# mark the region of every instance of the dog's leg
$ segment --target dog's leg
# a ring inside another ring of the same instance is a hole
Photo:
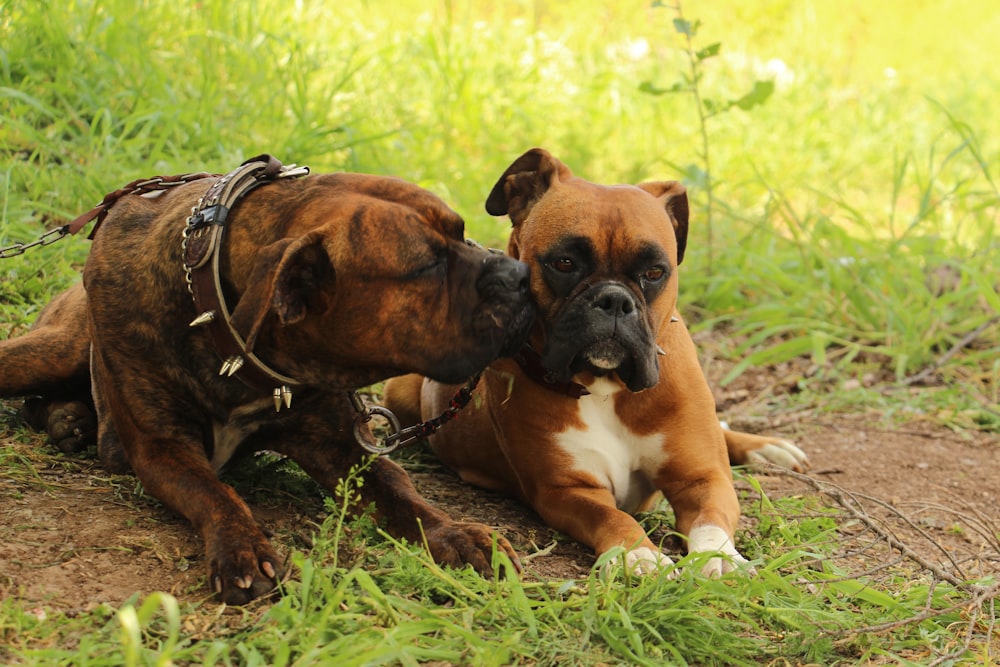
[[[728,452],[731,465],[752,465],[763,462],[767,462],[799,472],[805,472],[810,466],[807,455],[798,447],[790,441],[778,438],[773,438],[736,431],[729,430],[726,424],[722,423]]]
[[[126,362],[110,367],[98,349],[93,359],[95,378],[94,390],[99,408],[99,450],[102,461],[118,461],[123,451],[146,492],[189,520],[202,536],[212,589],[228,604],[243,604],[272,590],[283,574],[282,561],[252,517],[250,509],[232,488],[219,480],[206,454],[204,425],[187,417],[166,412],[151,399],[165,391],[132,372]],[[135,395],[141,395],[146,401],[135,403]]]
[[[43,309],[32,328],[26,335],[0,342],[0,366],[4,369],[0,380],[0,396],[9,397],[36,395],[67,395],[67,389],[86,389],[89,376],[89,357],[90,341],[87,327],[86,296],[82,286],[77,284],[54,298],[50,304]]]
[[[494,544],[508,555],[519,571],[520,565],[516,553],[508,541],[487,526],[477,523],[454,521],[445,513],[429,504],[418,492],[406,472],[396,463],[385,457],[374,459],[364,472],[359,501],[351,510],[360,511],[374,502],[377,520],[392,535],[418,544],[426,542],[431,554],[438,563],[460,568],[468,564],[487,577],[493,574],[491,559]],[[346,442],[314,442],[307,436],[285,438],[269,445],[276,450],[287,455],[299,464],[303,470],[330,491],[335,492],[339,481],[346,475],[352,466],[362,463],[365,453],[353,440]],[[325,432],[309,425],[313,415],[303,417],[300,435]],[[345,406],[328,406],[322,411],[327,419],[338,410],[342,412]],[[350,433],[350,423],[346,424],[337,430]]]
[[[375,503],[377,515],[390,534],[418,543],[425,539],[431,554],[438,563],[454,567],[462,567],[468,564],[483,576],[493,576],[492,555],[494,542],[510,559],[519,572],[520,563],[515,551],[506,538],[480,523],[454,521],[445,513],[429,504],[417,491],[407,473],[395,463],[383,457],[375,460],[366,478],[367,493],[362,489],[364,499]]]
[[[283,575],[282,561],[254,520],[250,509],[232,488],[219,480],[206,458],[202,444],[193,434],[172,433],[168,435],[140,434],[132,432],[129,452],[132,466],[147,492],[190,521],[203,538],[211,586],[223,602],[230,604],[243,604],[272,590]]]
[[[374,460],[365,473],[358,510],[374,502],[377,520],[391,535],[419,544],[426,540],[427,547],[436,562],[458,568],[468,564],[485,577],[494,575],[491,562],[493,544],[506,553],[519,571],[521,566],[516,553],[508,541],[487,526],[477,523],[455,521],[442,511],[429,504],[417,491],[408,475],[399,465],[384,456]],[[297,459],[304,470],[330,490],[334,490],[345,470],[313,456]]]
[[[178,440],[150,437],[139,449],[141,454],[132,457],[133,467],[148,492],[188,519],[203,537],[211,587],[226,604],[243,604],[272,590],[283,575],[282,561],[255,521],[250,510],[234,489],[219,480],[205,458],[201,443],[191,439]]]
[[[657,484],[675,512],[677,531],[688,538],[688,553],[720,553],[719,557],[711,558],[701,571],[708,576],[717,576],[733,570],[746,560],[736,550],[734,538],[740,511],[731,473],[722,449],[723,444],[706,432],[704,442],[697,446],[677,447]],[[689,430],[688,437],[698,438],[698,430]]]
[[[532,495],[531,503],[546,524],[589,546],[599,555],[617,547],[625,547],[624,566],[632,574],[647,574],[673,566],[673,561],[656,547],[633,516],[616,508],[615,498],[608,489],[595,485],[574,487],[552,486],[537,489]]]
[[[52,442],[65,452],[80,450],[92,441],[95,430],[89,395],[89,357],[90,341],[87,326],[86,295],[81,285],[77,284],[54,298],[42,311],[31,330],[23,336],[0,342],[0,368],[4,369],[0,381],[0,397],[27,397],[25,404],[25,419],[34,429],[47,431]]]

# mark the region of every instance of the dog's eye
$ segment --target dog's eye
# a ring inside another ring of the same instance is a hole
[[[662,267],[656,266],[648,269],[643,273],[642,278],[648,282],[657,282],[663,278],[666,272]]]
[[[638,277],[638,282],[643,290],[659,285],[665,279],[668,274],[667,270],[661,266],[652,266],[643,271]]]
[[[561,273],[568,273],[575,270],[576,266],[573,260],[567,257],[562,257],[552,260],[549,264],[550,267]]]
[[[409,273],[409,277],[414,278],[426,277],[435,275],[447,267],[447,261],[445,257],[436,257],[419,268]]]
[[[426,266],[423,271],[425,273],[434,273],[446,268],[447,264],[446,258],[442,257],[438,257],[431,263]]]

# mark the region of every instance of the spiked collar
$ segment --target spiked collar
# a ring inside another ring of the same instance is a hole
[[[217,352],[223,360],[219,375],[235,376],[251,388],[272,391],[276,412],[291,405],[292,389],[302,383],[271,368],[253,353],[242,336],[231,324],[231,313],[225,302],[219,270],[220,256],[228,213],[239,200],[258,186],[283,178],[299,177],[309,173],[308,167],[286,166],[270,155],[261,155],[247,161],[235,170],[217,179],[192,210],[183,233],[182,250],[186,282],[198,314],[189,326],[207,328]]]

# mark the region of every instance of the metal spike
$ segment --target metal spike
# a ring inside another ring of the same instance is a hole
[[[657,346],[656,351],[657,355],[661,356],[665,356],[666,352],[659,346]]]
[[[282,388],[276,387],[273,391],[273,395],[275,408],[276,412],[280,412],[282,407]]]
[[[189,323],[189,327],[198,327],[212,322],[215,318],[215,310],[210,310],[202,313]]]
[[[241,368],[244,363],[244,359],[240,356],[232,357],[232,361],[228,373],[229,377],[233,375]]]
[[[288,386],[283,385],[281,388],[281,394],[284,404],[286,408],[291,408],[292,398],[293,394],[291,390]]]
[[[680,320],[681,319],[677,316],[672,316],[670,320],[670,322],[679,322]]]
[[[219,375],[227,375],[231,377],[233,375],[241,368],[244,363],[244,359],[240,356],[231,356],[225,360],[220,370]]]

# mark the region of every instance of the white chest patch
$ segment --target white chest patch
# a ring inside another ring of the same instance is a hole
[[[585,425],[581,428],[570,428],[555,436],[556,444],[573,458],[576,468],[590,473],[613,494],[618,508],[627,512],[633,512],[656,490],[651,480],[665,460],[662,433],[638,437],[622,423],[615,410],[613,396],[593,393],[579,398],[579,416]]]

